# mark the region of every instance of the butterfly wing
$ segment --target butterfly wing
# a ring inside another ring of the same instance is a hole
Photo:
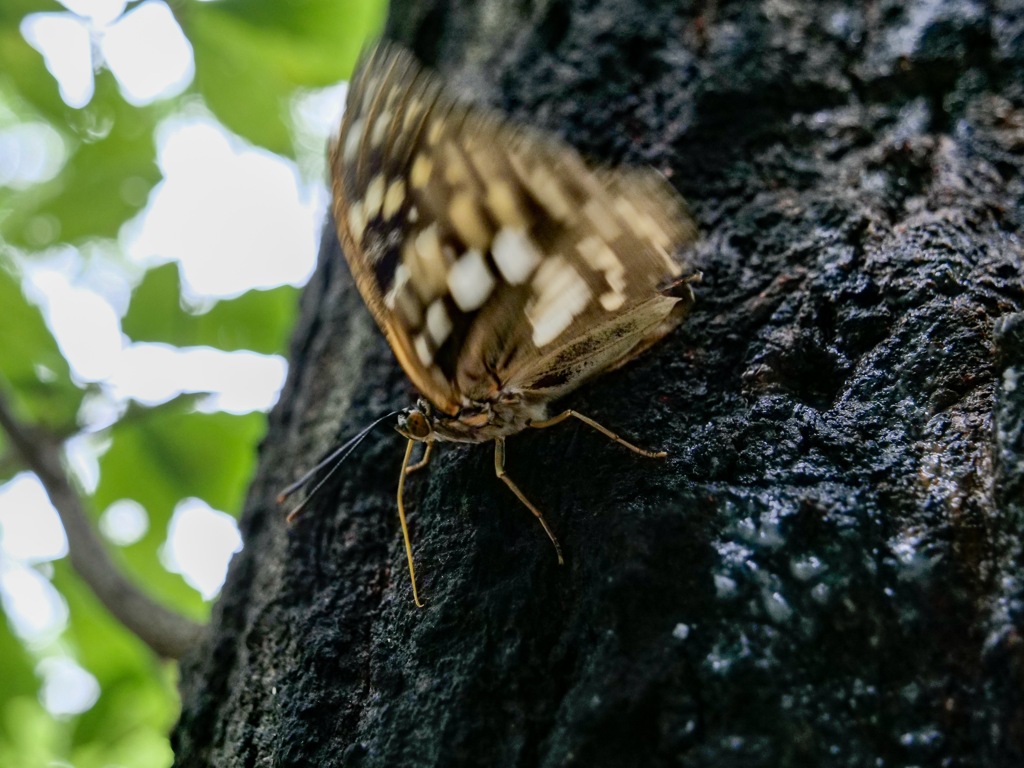
[[[451,415],[458,409],[458,400],[449,382],[431,366],[432,352],[420,340],[426,321],[425,309],[445,293],[446,260],[440,228],[411,187],[414,165],[418,179],[423,170],[427,137],[433,124],[442,124],[460,108],[443,90],[436,78],[425,73],[411,55],[397,47],[384,44],[366,53],[351,81],[343,121],[330,152],[334,217],[342,248],[361,294],[413,385],[440,410]]]
[[[478,162],[506,162],[516,207],[531,213],[524,226],[499,229],[490,248],[497,265],[527,263],[536,266],[518,289],[495,293],[468,336],[459,368],[464,391],[483,379],[479,367],[495,371],[504,388],[554,400],[604,370],[619,363],[672,328],[693,302],[688,285],[677,285],[673,296],[658,292],[683,275],[683,266],[671,256],[695,237],[696,230],[680,198],[660,175],[649,169],[592,169],[569,145],[534,131],[506,127],[500,144],[508,151]],[[487,333],[493,326],[510,329],[501,334]]]
[[[671,254],[694,237],[694,228],[680,198],[658,174],[649,170],[592,169],[573,148],[554,137],[510,124],[487,111],[459,103],[402,48],[384,44],[369,53],[351,85],[345,117],[331,157],[335,220],[358,287],[414,385],[443,412],[454,415],[460,407],[489,399],[504,388],[557,396],[619,361],[660,331],[689,299],[659,295],[658,288],[683,274]]]

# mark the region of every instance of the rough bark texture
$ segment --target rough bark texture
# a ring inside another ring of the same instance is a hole
[[[414,396],[360,301],[332,237],[303,302],[289,383],[273,416],[243,521],[246,548],[233,564],[205,650],[182,667],[183,714],[173,738],[181,766],[1013,766],[1024,762],[1024,590],[1020,533],[1024,523],[1024,245],[1024,2],[1017,0],[674,2],[619,0],[451,3],[393,2],[391,31],[473,97],[563,135],[594,158],[650,164],[664,171],[691,202],[705,237],[693,256],[705,276],[688,324],[641,359],[577,392],[567,404],[671,456],[662,462],[640,459],[576,424],[509,439],[508,471],[547,514],[569,557],[561,569],[539,526],[494,476],[490,447],[446,447],[406,490],[425,610],[412,605],[394,504],[401,443],[385,430],[371,437],[297,525],[286,527],[274,493],[336,440]]]

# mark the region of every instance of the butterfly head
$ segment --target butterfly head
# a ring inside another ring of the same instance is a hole
[[[500,427],[502,420],[489,403],[478,403],[461,408],[451,417],[439,411],[428,401],[420,398],[415,405],[400,412],[395,430],[408,439],[423,442],[430,442],[434,440],[465,442],[483,442],[497,436],[497,432],[505,433]],[[519,429],[525,427],[524,423]]]
[[[420,398],[415,405],[400,412],[396,428],[400,434],[409,439],[422,442],[433,439],[435,426],[435,419],[432,405],[427,401]]]
[[[525,400],[518,395],[507,394],[490,401],[469,401],[449,415],[422,398],[415,405],[400,412],[395,430],[408,439],[423,442],[431,442],[435,440],[474,443],[484,442],[519,432],[528,427],[531,422],[542,420],[546,417],[546,402]]]

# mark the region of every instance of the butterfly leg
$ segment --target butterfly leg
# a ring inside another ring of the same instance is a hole
[[[423,455],[419,461],[414,464],[408,466],[405,470],[406,476],[427,466],[432,450],[433,440],[426,442],[426,447]]]
[[[516,496],[537,518],[555,548],[559,564],[564,564],[564,560],[559,542],[549,527],[541,512],[530,502],[506,473],[505,468],[505,441],[504,437],[495,438],[495,473],[511,490]]]
[[[416,606],[422,608],[423,606],[418,596],[411,544],[404,508],[403,497],[405,478],[410,470],[409,463],[415,441],[410,439],[404,457],[398,485],[397,498],[397,503],[406,553],[414,600]]]
[[[625,440],[610,430],[588,417],[573,410],[569,409],[547,420],[530,423],[531,427],[540,429],[556,425],[571,417],[576,418],[604,435],[613,441],[644,457],[653,458],[663,458],[667,456],[666,451],[649,451],[638,447]]]

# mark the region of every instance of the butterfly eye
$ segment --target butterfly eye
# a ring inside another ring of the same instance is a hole
[[[421,440],[425,439],[430,436],[433,430],[430,421],[426,415],[418,410],[412,409],[399,416],[398,425],[398,431],[402,434],[412,439]]]

